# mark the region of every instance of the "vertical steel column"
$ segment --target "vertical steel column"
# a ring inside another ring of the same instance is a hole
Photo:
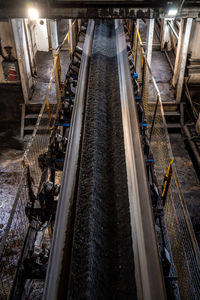
[[[146,43],[146,47],[145,51],[146,57],[146,61],[144,58],[143,61],[143,65],[144,63],[143,70],[143,80],[142,84],[143,88],[143,94],[145,100],[148,101],[149,95],[149,70],[147,64],[148,64],[151,69],[152,50],[153,46],[153,42],[154,28],[155,21],[154,19],[150,19],[148,21],[147,19],[147,24]]]
[[[143,74],[143,65],[144,61],[143,60],[143,49],[140,41],[139,40],[139,35],[138,37],[139,29],[139,24],[140,20],[138,19],[137,18],[136,29],[137,38],[136,41],[137,41],[136,48],[135,65],[136,72],[138,75],[138,79],[140,83],[141,84],[142,84]]]
[[[176,57],[175,61],[174,72],[172,80],[172,86],[175,88],[177,81],[178,68],[180,59],[181,50],[183,35],[184,24],[184,20],[182,17],[181,19],[179,31],[179,36],[177,48]]]
[[[25,54],[24,50],[25,48],[23,35],[24,33],[24,28],[23,19],[12,19],[11,21],[14,37],[16,50],[19,68],[21,81],[22,88],[24,99],[24,103],[27,104],[29,103],[29,87],[28,76],[26,67]]]
[[[165,18],[162,18],[161,21],[161,31],[160,35],[161,47],[161,51],[164,49],[165,45],[165,34],[166,24],[167,22]]]
[[[55,20],[49,20],[50,29],[51,39],[52,51],[53,57],[54,57],[56,53],[56,49],[58,48],[58,40],[57,25],[57,21]]]
[[[151,67],[152,50],[153,44],[154,27],[155,21],[154,19],[151,19],[147,20],[147,25],[146,42],[146,50],[145,50],[147,61],[150,67]]]
[[[82,31],[81,30],[81,19],[76,20],[78,21],[78,32]]]
[[[69,19],[69,36],[70,48],[69,46],[70,50],[70,53],[71,51],[70,55],[71,57],[74,49],[73,38],[73,32],[72,23],[72,19]]]
[[[51,41],[52,49],[53,59],[55,59],[56,54],[56,50],[58,47],[58,40],[57,25],[57,21],[55,20],[50,20],[49,23],[50,27]],[[56,67],[55,72],[55,78],[56,90],[57,102],[59,102],[61,97],[61,95],[59,85],[59,81],[58,70]],[[59,59],[58,57],[57,59]]]
[[[129,19],[128,23],[128,27],[129,31],[130,40],[131,48],[133,45],[133,19]]]
[[[184,35],[182,48],[181,55],[180,65],[179,72],[179,76],[177,86],[176,100],[177,104],[179,104],[181,100],[182,91],[184,79],[185,70],[187,57],[188,52],[188,48],[190,39],[190,36],[192,25],[193,18],[188,18],[186,23],[186,27]]]
[[[133,45],[132,49],[134,61],[135,66],[136,68],[137,60],[137,56],[138,42],[137,27],[139,31],[139,19],[137,19],[136,21],[136,25],[134,22],[134,28],[133,41]]]

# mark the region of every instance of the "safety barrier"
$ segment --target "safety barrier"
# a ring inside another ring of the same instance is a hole
[[[142,99],[145,112],[149,135],[150,139],[151,149],[154,159],[154,166],[160,192],[162,195],[163,187],[163,181],[168,169],[169,163],[171,163],[172,172],[171,179],[164,207],[165,217],[168,229],[169,238],[174,262],[177,270],[179,287],[181,296],[181,299],[200,299],[200,253],[187,208],[183,196],[179,182],[175,165],[171,160],[173,157],[166,124],[161,97],[159,90],[147,61],[138,29],[135,23],[135,28],[134,43],[132,51],[135,66],[138,78],[139,85],[138,89]]]
[[[22,160],[22,172],[21,179],[7,225],[5,231],[4,235],[0,243],[0,300],[8,299],[11,291],[12,286],[14,281],[24,242],[29,226],[29,221],[25,213],[25,209],[27,202],[31,200],[29,185],[31,180],[32,191],[36,197],[41,184],[42,168],[42,160],[41,156],[46,152],[47,152],[51,134],[54,129],[55,122],[57,117],[62,93],[61,70],[60,65],[59,54],[66,40],[70,41],[69,33],[68,31],[62,43],[57,50],[55,56],[50,79],[46,93],[34,130],[33,134],[28,144]],[[72,24],[72,27],[75,23],[75,20]],[[69,49],[71,49],[69,43],[68,45]]]

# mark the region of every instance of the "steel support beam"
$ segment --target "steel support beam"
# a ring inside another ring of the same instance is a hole
[[[161,52],[165,47],[165,30],[167,22],[166,19],[162,18],[161,21],[161,31],[160,35],[161,47]]]
[[[173,74],[172,82],[172,86],[175,88],[177,81],[178,68],[180,59],[181,49],[183,37],[184,21],[184,19],[181,19],[180,23],[179,32],[178,44],[177,47],[176,56]]]
[[[134,28],[133,39],[133,45],[132,49],[134,61],[135,66],[136,64],[137,48],[138,46],[138,39],[137,28],[139,31],[139,20],[138,18],[134,24]]]
[[[72,57],[73,52],[74,48],[74,44],[73,33],[72,23],[72,19],[69,19],[69,40],[70,46],[69,44],[70,53],[70,57]]]
[[[147,101],[148,101],[149,97],[149,69],[147,65],[148,64],[151,69],[152,50],[153,46],[153,41],[154,29],[155,21],[154,19],[150,19],[148,21],[147,19],[147,24],[146,43],[146,48],[145,50],[146,60],[143,60],[144,65],[143,70],[144,68],[143,83],[143,94]]]
[[[57,21],[55,20],[49,20],[50,31],[51,39],[51,43],[52,49],[53,59],[55,59],[56,51],[56,50],[58,47],[58,40],[57,25]],[[56,91],[57,101],[59,102],[61,98],[61,95],[59,85],[59,80],[58,71],[56,67],[55,72],[55,79]]]
[[[147,61],[150,67],[151,67],[152,50],[153,43],[154,27],[155,21],[154,19],[151,19],[147,20],[147,25],[146,42],[146,50],[145,50]]]
[[[23,19],[12,19],[11,21],[14,37],[16,50],[19,68],[20,74],[21,83],[24,99],[24,103],[27,104],[29,103],[29,83],[27,71],[27,67],[25,58],[25,54],[24,50],[27,45],[23,44],[25,43],[24,26]]]
[[[57,21],[55,20],[51,20],[53,19],[49,20],[50,29],[51,39],[52,51],[53,57],[54,57],[56,53],[56,49],[58,48],[58,40],[57,25]]]
[[[183,43],[182,47],[180,63],[179,70],[179,76],[177,84],[176,99],[177,104],[179,104],[181,100],[182,90],[183,86],[184,78],[186,63],[187,59],[188,49],[190,38],[191,31],[193,19],[192,18],[188,18],[186,22],[186,26],[184,35],[183,39]]]
[[[133,19],[140,18],[163,18],[167,17],[166,12],[167,12],[166,8],[161,7],[163,1],[160,1],[160,8],[157,4],[157,7],[150,5],[142,5],[142,1],[123,1],[120,3],[116,1],[112,1],[109,3],[93,1],[93,4],[89,4],[84,1],[74,2],[76,1],[71,2],[68,6],[61,2],[60,1],[60,5],[54,6],[49,4],[49,5],[41,1],[36,4],[38,9],[40,18],[47,18],[51,19],[58,18],[87,18],[85,19],[94,18],[129,18]],[[0,0],[0,19],[11,18],[28,18],[27,2],[23,1],[19,2],[15,1],[10,4],[10,1],[6,1],[7,3],[3,6]],[[187,17],[198,18],[199,16],[200,8],[197,4],[196,7],[183,7],[180,13],[177,17],[181,17],[185,18]],[[151,5],[154,1],[151,1]]]
[[[174,28],[172,24],[170,23],[172,22],[168,20],[167,23],[172,32],[178,41],[179,37]]]

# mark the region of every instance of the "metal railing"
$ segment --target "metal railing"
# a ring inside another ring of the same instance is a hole
[[[27,231],[29,227],[29,221],[25,213],[25,208],[28,201],[30,201],[30,197],[28,185],[28,175],[31,180],[34,194],[37,196],[41,181],[42,171],[42,156],[47,152],[51,134],[54,129],[54,125],[56,120],[59,108],[62,91],[61,72],[59,57],[59,54],[66,40],[70,41],[68,31],[62,43],[58,48],[55,55],[50,79],[44,100],[41,107],[34,130],[33,134],[28,144],[22,160],[22,166],[23,164],[21,179],[16,195],[15,199],[5,231],[4,235],[0,243],[0,257],[1,261],[0,266],[0,300],[8,299],[11,291],[17,268]],[[75,20],[72,25],[73,27]]]
[[[164,209],[173,258],[177,270],[179,287],[182,300],[183,299],[200,299],[200,253],[194,232],[178,179],[175,163],[172,163],[172,174],[171,181]],[[133,49],[132,53],[137,74],[138,74],[139,88],[142,99],[146,117],[152,153],[153,153],[155,171],[160,191],[162,194],[163,182],[169,163],[173,156],[166,124],[160,92],[152,73],[151,69],[147,61],[138,29],[135,24],[135,36]]]

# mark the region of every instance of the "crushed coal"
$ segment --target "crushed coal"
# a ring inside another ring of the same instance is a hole
[[[98,300],[137,299],[136,287],[134,271],[134,257],[132,245],[127,180],[122,122],[119,84],[116,49],[116,39],[113,19],[96,21],[90,67],[83,139],[82,153],[80,165],[80,171],[78,193],[76,204],[76,211],[68,290],[68,300],[81,300],[85,299]]]

